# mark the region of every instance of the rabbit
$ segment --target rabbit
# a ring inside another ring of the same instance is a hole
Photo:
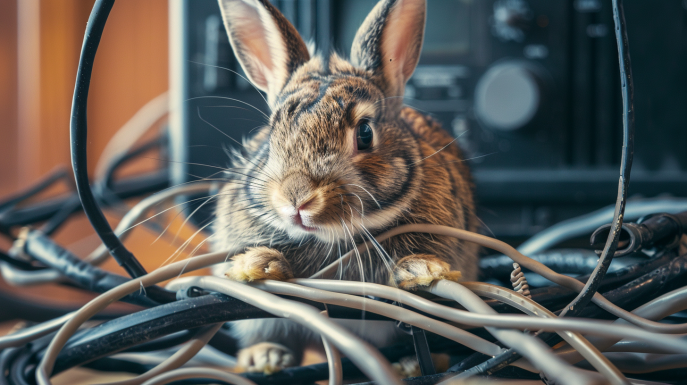
[[[294,27],[268,0],[218,0],[230,43],[248,79],[265,94],[271,113],[268,124],[243,141],[243,148],[233,150],[225,184],[219,194],[216,211],[213,248],[234,253],[226,273],[227,278],[246,282],[265,279],[282,280],[310,276],[359,244],[395,226],[418,223],[436,224],[477,231],[470,172],[453,137],[433,118],[402,104],[405,86],[418,64],[422,46],[426,14],[426,0],[380,0],[355,35],[349,61],[336,53],[315,54],[301,38]],[[452,238],[418,233],[398,235],[356,256],[340,267],[335,278],[393,285],[411,291],[440,279],[476,279],[478,271],[478,246]],[[237,361],[244,370],[270,373],[299,363],[305,347],[316,343],[320,337],[284,318],[233,322],[232,329],[241,346]],[[348,320],[338,321],[375,346],[385,346],[401,338],[393,322]]]

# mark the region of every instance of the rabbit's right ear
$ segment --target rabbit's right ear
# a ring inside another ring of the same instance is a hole
[[[274,101],[291,74],[295,69],[309,60],[309,54],[305,44],[292,24],[272,5],[266,0],[218,0],[226,29],[233,49],[242,67],[253,84],[261,90],[266,92],[270,106],[274,107]]]

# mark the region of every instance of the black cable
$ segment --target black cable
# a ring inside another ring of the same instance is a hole
[[[14,258],[4,252],[0,250],[0,261],[5,262],[14,267],[27,271],[43,270],[46,267],[35,266],[28,262]]]
[[[30,230],[26,238],[24,252],[33,258],[58,271],[81,287],[97,293],[103,293],[128,281],[126,277],[117,275],[98,268],[80,259],[67,250],[58,245],[38,230]],[[140,292],[123,297],[123,301],[147,307],[155,306],[159,303],[168,303],[176,300],[176,294],[165,290],[157,286],[150,286]]]
[[[34,186],[30,187],[24,191],[14,195],[2,202],[0,202],[0,211],[3,211],[42,192],[55,183],[60,180],[69,180],[67,171],[59,167],[57,170],[53,171],[46,177],[42,180],[36,183]]]
[[[72,215],[77,212],[81,210],[81,205],[80,200],[74,199],[66,203],[41,229],[43,233],[49,236],[54,234]]]
[[[28,367],[33,355],[31,347],[31,344],[26,344],[21,350],[15,357],[11,365],[9,377],[12,385],[31,385],[27,379],[27,371]]]
[[[597,266],[586,283],[584,288],[560,314],[560,316],[574,316],[579,314],[591,300],[598,289],[608,269],[615,254],[620,236],[627,197],[634,149],[634,111],[633,102],[634,92],[627,33],[622,0],[612,0],[616,39],[618,48],[618,56],[622,88],[621,92],[623,101],[623,142],[617,200],[611,229]],[[486,372],[505,366],[520,358],[520,354],[514,353],[513,348],[473,368],[475,371]]]
[[[100,184],[110,190],[113,184],[116,171],[124,165],[149,151],[159,147],[165,143],[164,137],[158,136],[134,148],[127,152],[122,153],[116,156],[108,166]]]
[[[583,289],[575,299],[562,311],[561,316],[575,316],[587,305],[597,291],[600,283],[604,277],[616,251],[621,231],[629,184],[634,150],[634,108],[633,103],[634,91],[626,24],[622,0],[612,0],[615,29],[615,35],[617,43],[623,105],[623,141],[617,201],[610,233],[597,266]]]
[[[617,288],[603,294],[606,299],[623,308],[634,307],[644,299],[653,299],[674,288],[684,286],[684,281],[687,274],[687,255],[683,255],[677,258],[671,259],[668,263]],[[519,359],[520,355],[512,348],[470,369],[473,373],[494,373]],[[588,318],[614,318],[604,316],[609,314],[596,306],[588,306],[577,316]],[[557,336],[552,333],[545,333],[539,336],[551,345],[557,343],[558,339],[554,340]],[[480,352],[463,360],[474,362],[479,361]],[[462,369],[469,365],[461,365]]]
[[[96,53],[109,14],[114,4],[114,0],[96,0],[89,18],[82,47],[72,105],[70,134],[71,142],[71,158],[77,189],[84,211],[95,230],[104,244],[118,263],[124,268],[131,277],[139,277],[146,274],[145,270],[134,256],[122,243],[113,231],[99,206],[91,189],[87,169],[87,102],[91,76]]]
[[[21,352],[23,348],[11,348],[0,351],[0,385],[11,385],[8,378],[11,370],[11,366],[15,359]]]
[[[33,204],[0,213],[0,230],[17,226],[25,226],[49,220],[53,217],[66,205],[74,201],[79,202],[79,196],[75,193],[73,194],[69,193]],[[170,187],[169,170],[163,168],[163,170],[152,172],[130,177],[116,181],[112,187],[112,191],[118,199],[122,200],[141,196],[157,192],[166,188]],[[107,201],[99,200],[107,205]]]

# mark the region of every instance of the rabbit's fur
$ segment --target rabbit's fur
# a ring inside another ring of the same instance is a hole
[[[266,92],[271,111],[269,124],[245,142],[242,149],[234,153],[227,183],[221,191],[216,214],[215,249],[237,252],[227,273],[229,278],[246,281],[310,276],[358,244],[393,227],[413,223],[440,224],[473,231],[477,228],[469,171],[453,138],[434,119],[402,104],[405,83],[413,73],[419,59],[423,39],[426,7],[425,0],[380,0],[357,32],[349,62],[336,54],[311,55],[293,26],[266,0],[219,0],[230,41],[248,77],[256,87]],[[436,279],[476,279],[478,266],[476,246],[448,237],[414,233],[396,236],[355,257],[339,268],[336,278],[390,284],[409,289],[429,284]],[[233,327],[244,348],[239,355],[239,363],[250,370],[269,371],[297,363],[307,343],[318,340],[309,331],[284,319],[237,321]],[[392,323],[349,321],[344,322],[367,340],[379,346],[387,344],[397,335]],[[358,150],[357,129],[363,122],[372,126],[373,137],[370,149]]]

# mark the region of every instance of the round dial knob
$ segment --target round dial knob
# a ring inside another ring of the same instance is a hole
[[[487,126],[494,129],[505,131],[517,130],[530,122],[536,114],[541,100],[541,81],[527,62],[511,61],[493,65],[484,74],[477,83],[475,94],[475,111],[479,120]]]

